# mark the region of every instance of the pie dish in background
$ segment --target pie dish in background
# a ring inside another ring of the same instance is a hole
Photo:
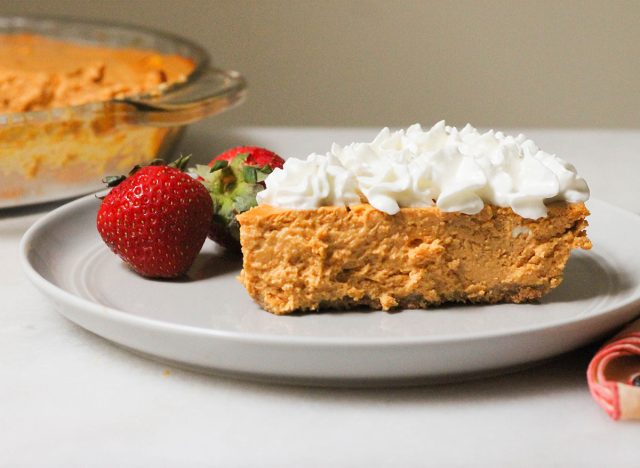
[[[158,86],[132,87],[97,97],[95,101],[74,103],[62,107],[32,106],[33,110],[17,112],[16,107],[0,106],[0,208],[36,203],[79,195],[101,188],[100,180],[105,174],[126,172],[134,165],[157,158],[164,158],[169,154],[188,124],[231,108],[244,100],[246,85],[243,77],[236,72],[211,68],[208,54],[200,47],[184,39],[163,33],[118,25],[61,19],[15,17],[0,17],[0,35],[32,37],[36,36],[74,44],[111,49],[124,48],[156,52],[149,56],[150,74],[157,73],[153,57],[182,57],[188,73],[157,79]],[[149,80],[152,76],[144,72],[143,80]]]

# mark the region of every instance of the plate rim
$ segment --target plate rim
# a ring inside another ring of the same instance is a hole
[[[140,316],[86,299],[70,292],[48,281],[32,264],[29,257],[33,249],[33,241],[46,230],[46,226],[76,210],[87,209],[86,205],[95,200],[95,194],[91,194],[65,204],[46,214],[29,227],[21,239],[19,246],[19,259],[23,270],[28,278],[37,288],[55,301],[101,318],[105,318],[141,329],[150,329],[163,332],[196,335],[207,338],[223,339],[254,344],[283,345],[301,344],[319,347],[364,347],[368,346],[385,347],[450,344],[515,337],[588,322],[616,312],[621,313],[640,305],[640,287],[635,289],[624,302],[612,308],[606,308],[595,315],[561,319],[517,330],[490,331],[468,335],[413,336],[409,337],[394,336],[382,337],[328,336],[266,335],[254,332],[229,331],[170,322]],[[589,200],[625,217],[636,217],[639,224],[640,218],[637,214],[593,197]]]

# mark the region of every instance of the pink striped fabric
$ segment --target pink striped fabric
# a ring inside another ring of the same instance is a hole
[[[587,377],[589,388],[593,397],[614,420],[640,418],[640,414],[635,414],[640,406],[640,387],[633,386],[633,380],[640,375],[640,363],[638,368],[626,373],[620,380],[610,380],[607,374],[607,368],[618,359],[625,356],[640,356],[640,319],[625,329],[602,347],[596,354],[588,366]],[[625,391],[620,392],[622,384]]]

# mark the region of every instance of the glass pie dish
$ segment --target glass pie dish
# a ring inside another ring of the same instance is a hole
[[[122,47],[152,50],[162,54],[175,54],[190,60],[194,67],[185,79],[159,88],[152,93],[36,111],[0,113],[0,208],[25,205],[77,196],[102,188],[101,179],[107,174],[125,173],[134,165],[157,158],[163,159],[170,156],[186,125],[227,110],[242,102],[246,93],[246,82],[239,73],[212,67],[207,53],[199,46],[179,37],[136,27],[72,20],[29,17],[0,17],[0,35],[31,34],[68,42],[118,48]]]

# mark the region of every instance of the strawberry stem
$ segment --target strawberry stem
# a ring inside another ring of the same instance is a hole
[[[245,166],[242,168],[243,172],[243,177],[245,181],[245,182],[249,183],[254,184],[257,182],[257,173],[256,168],[249,166]]]
[[[224,168],[228,166],[228,162],[224,160],[216,160],[210,170],[211,173],[219,170]]]
[[[144,166],[162,166],[167,164],[163,159],[155,159],[146,164],[139,164],[134,166],[127,175],[121,175],[113,176],[115,175],[106,176],[102,181],[109,188],[115,187],[124,181],[128,177],[133,175]],[[181,171],[185,170],[192,155],[185,155],[187,156],[180,155],[180,157],[166,166],[175,168]]]
[[[107,187],[112,188],[118,185],[126,179],[127,177],[123,175],[118,175],[120,176],[107,176],[101,181],[107,185]]]
[[[180,155],[180,157],[167,166],[175,168],[181,171],[185,170],[190,159],[191,159],[191,155],[185,155],[187,156]]]

